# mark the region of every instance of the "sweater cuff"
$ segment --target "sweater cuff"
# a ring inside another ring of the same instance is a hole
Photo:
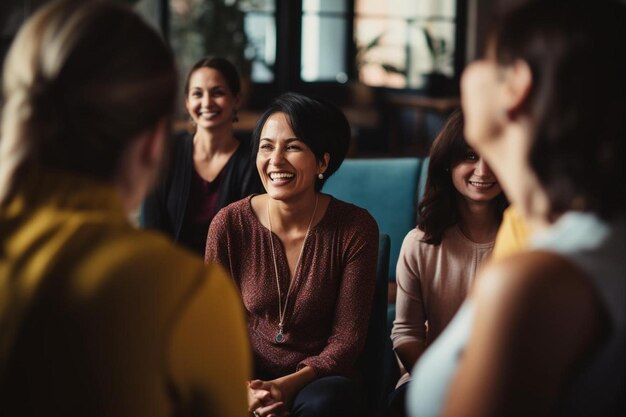
[[[334,367],[326,360],[318,356],[305,359],[298,364],[296,368],[296,372],[307,366],[314,370],[317,379],[318,378],[326,376],[333,374],[336,374]]]

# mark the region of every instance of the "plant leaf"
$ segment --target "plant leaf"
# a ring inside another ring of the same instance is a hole
[[[433,58],[433,60],[436,55],[435,42],[433,37],[430,32],[427,28],[423,27],[422,30],[424,34],[427,45],[430,52]]]
[[[364,46],[363,47],[363,52],[368,51],[373,48],[379,45],[381,40],[385,33],[386,32],[382,32],[371,40],[371,41]]]
[[[386,72],[395,73],[403,75],[406,75],[406,70],[400,68],[393,65],[392,64],[382,63],[381,66]]]

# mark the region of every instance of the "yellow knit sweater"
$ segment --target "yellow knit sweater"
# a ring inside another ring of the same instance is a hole
[[[126,218],[120,201],[113,187],[64,173],[36,171],[27,175],[15,196],[0,211],[0,413],[4,416],[159,416],[186,415],[247,416],[246,381],[251,373],[251,361],[243,311],[237,292],[225,273],[216,265],[205,266],[200,259],[156,234],[135,229]]]

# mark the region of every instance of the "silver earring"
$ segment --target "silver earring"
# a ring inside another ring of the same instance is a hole
[[[323,173],[319,173],[318,175],[318,179],[323,180],[324,178],[324,177]]]

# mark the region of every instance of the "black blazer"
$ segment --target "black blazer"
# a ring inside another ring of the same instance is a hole
[[[193,135],[186,134],[183,136],[174,138],[168,172],[158,186],[145,200],[142,206],[140,221],[142,227],[159,230],[173,237],[176,242],[186,244],[180,241],[180,235],[184,223],[193,169]],[[218,202],[218,210],[253,193],[265,193],[263,188],[257,170],[249,139],[238,138],[241,143],[224,168],[224,176]],[[203,251],[200,255],[205,256]]]

